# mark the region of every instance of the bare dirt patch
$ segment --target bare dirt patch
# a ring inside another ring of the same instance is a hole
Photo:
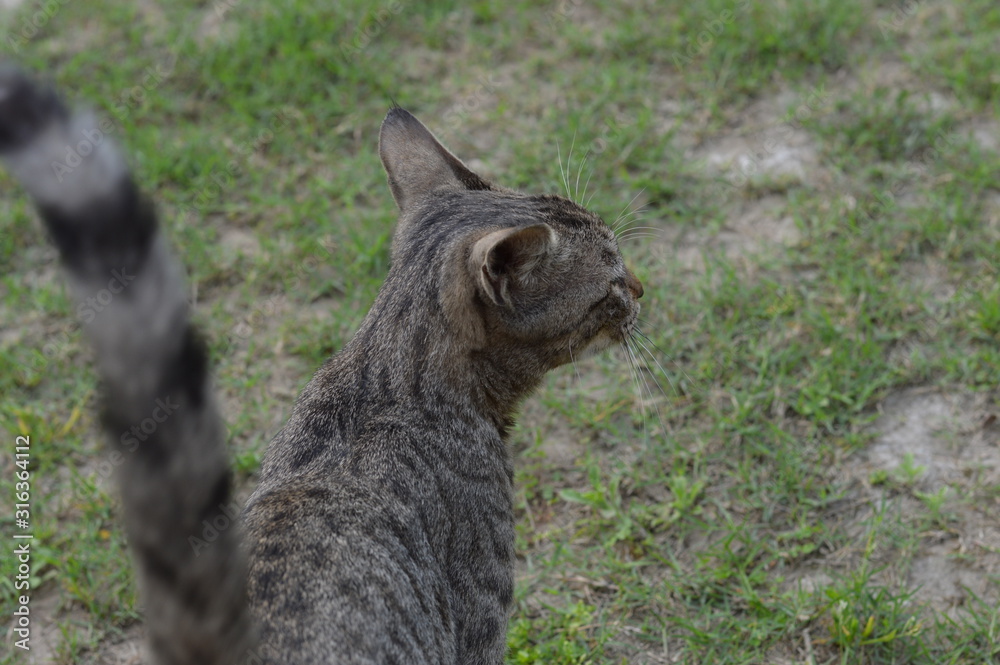
[[[996,425],[996,395],[943,392],[936,389],[914,388],[891,395],[881,404],[881,414],[874,425],[876,439],[868,449],[854,455],[837,471],[854,487],[846,502],[856,507],[844,526],[855,544],[849,551],[834,552],[819,566],[824,570],[848,570],[859,564],[866,543],[875,543],[868,555],[883,582],[912,590],[914,603],[946,612],[958,611],[975,596],[994,603],[1000,596],[1000,530],[994,518],[998,505],[995,489],[1000,483],[1000,429]],[[816,575],[813,561],[807,571],[796,571],[788,577],[805,590],[817,590],[834,581],[824,573]]]
[[[991,151],[1000,151],[1000,122],[981,118],[978,118],[965,124],[965,128],[976,144],[984,150]]]
[[[684,225],[663,226],[658,228],[656,236],[649,246],[658,264],[683,271],[700,273],[704,271],[706,254],[720,253],[731,262],[740,262],[745,257],[772,251],[776,248],[795,246],[800,240],[800,232],[794,220],[787,210],[787,201],[783,196],[769,195],[756,200],[738,200],[727,215],[725,223],[719,228],[694,228]]]
[[[997,505],[989,505],[989,494],[983,491],[1000,486],[1000,432],[996,426],[996,404],[986,395],[951,395],[934,391],[914,390],[891,396],[883,403],[884,414],[879,424],[880,437],[867,453],[866,467],[897,473],[902,465],[923,470],[914,481],[914,494],[919,498],[942,493],[946,499],[928,544],[914,558],[908,579],[917,600],[945,610],[964,605],[970,593],[980,597],[997,598],[1000,593],[1000,529],[994,520]],[[916,520],[922,515],[935,518],[933,507],[926,500],[921,503],[906,501]]]
[[[716,228],[681,225],[662,226],[652,246],[662,265],[675,266],[682,270],[702,272],[705,252],[720,252],[731,262],[775,248],[795,246],[801,239],[800,232],[788,210],[787,191],[792,188],[825,188],[833,178],[823,165],[820,150],[814,138],[801,124],[807,118],[826,111],[829,95],[818,89],[798,93],[785,89],[771,96],[754,101],[741,114],[730,119],[729,125],[711,133],[709,138],[702,138],[703,128],[688,122],[674,138],[675,145],[684,149],[684,160],[696,164],[707,179],[715,182],[717,199],[726,202],[723,214],[724,223]],[[640,219],[637,226],[652,220]]]
[[[926,468],[915,486],[922,491],[935,491],[947,485],[959,489],[974,490],[976,486],[1000,484],[1000,438],[994,426],[995,417],[989,396],[968,394],[952,395],[931,389],[914,389],[889,396],[882,404],[882,416],[876,425],[880,435],[867,452],[864,466],[872,470],[881,469],[891,472],[898,469],[908,455],[912,455],[914,465]]]
[[[811,134],[802,127],[803,121],[825,111],[830,97],[819,88],[801,95],[786,90],[754,102],[728,127],[693,149],[688,156],[704,163],[707,170],[718,175],[727,182],[737,187],[757,181],[779,182],[785,185],[817,185],[826,180],[819,158],[819,151]]]

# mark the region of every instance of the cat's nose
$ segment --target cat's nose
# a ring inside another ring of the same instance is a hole
[[[626,286],[636,299],[638,299],[642,297],[644,293],[643,287],[641,283],[631,271],[626,269],[627,274],[626,281]]]

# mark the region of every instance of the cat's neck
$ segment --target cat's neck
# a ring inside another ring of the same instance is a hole
[[[545,370],[530,353],[500,344],[483,348],[469,348],[448,331],[442,317],[427,312],[387,316],[384,309],[373,308],[353,340],[318,373],[317,378],[326,385],[336,384],[341,395],[350,394],[356,413],[376,414],[390,408],[426,421],[439,420],[444,427],[455,418],[489,423],[504,439],[522,400],[537,386]]]

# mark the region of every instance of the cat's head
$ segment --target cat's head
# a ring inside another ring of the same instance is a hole
[[[634,331],[643,287],[623,262],[614,233],[599,216],[563,197],[550,195],[527,195],[491,184],[473,172],[434,138],[430,131],[408,112],[396,107],[389,112],[381,127],[379,151],[395,201],[401,212],[394,239],[390,277],[420,291],[423,301],[438,305],[455,333],[473,352],[529,354],[543,371],[625,341]]]

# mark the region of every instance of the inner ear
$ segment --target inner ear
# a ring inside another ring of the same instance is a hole
[[[487,234],[474,243],[470,259],[470,268],[482,292],[495,304],[509,307],[513,305],[514,292],[528,283],[533,273],[552,251],[557,241],[555,233],[549,225],[540,223],[529,226],[504,228]]]
[[[381,126],[379,142],[379,155],[388,177],[388,182],[397,205],[403,213],[418,199],[435,190],[450,189],[487,190],[492,186],[476,174],[439,142],[427,128],[411,114],[402,108],[394,107],[388,113]]]

